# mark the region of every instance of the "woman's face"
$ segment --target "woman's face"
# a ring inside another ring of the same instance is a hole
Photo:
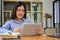
[[[22,19],[25,13],[25,8],[22,6],[20,6],[17,8],[16,15],[18,19]]]

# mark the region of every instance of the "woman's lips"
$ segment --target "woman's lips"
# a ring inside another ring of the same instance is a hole
[[[20,16],[24,16],[22,15],[17,15]]]

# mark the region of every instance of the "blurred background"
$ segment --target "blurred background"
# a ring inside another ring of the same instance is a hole
[[[45,33],[45,29],[47,28],[49,28],[46,30],[51,30],[51,33],[54,32],[52,30],[54,30],[55,31],[54,34],[56,31],[55,25],[54,27],[53,24],[54,21],[53,20],[54,15],[53,17],[54,10],[54,6],[53,2],[55,1],[59,1],[57,0],[0,0],[0,26],[1,26],[8,20],[11,15],[13,9],[16,3],[16,2],[21,1],[25,3],[26,3],[27,11],[27,17],[32,19],[35,23],[42,24],[42,26],[44,29],[43,29]],[[48,31],[46,32],[50,33]],[[58,10],[58,9],[57,8],[57,10]]]

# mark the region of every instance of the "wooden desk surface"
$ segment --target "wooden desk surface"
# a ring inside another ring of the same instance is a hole
[[[58,38],[50,37],[45,34],[44,34],[40,36],[35,36],[25,37],[21,37],[21,40],[60,40],[60,38]]]
[[[50,37],[45,34],[44,34],[40,36],[29,36],[21,37],[21,40],[60,40],[60,38],[58,38]],[[14,36],[0,36],[0,38],[18,38],[18,36],[16,35]]]
[[[18,38],[18,36],[16,35],[0,35],[0,38]]]

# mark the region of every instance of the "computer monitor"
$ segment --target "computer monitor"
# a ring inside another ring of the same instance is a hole
[[[53,6],[54,6],[53,9],[54,7],[53,12],[54,10],[53,17],[53,26],[59,29],[57,29],[57,32],[60,32],[59,30],[60,30],[59,24],[60,24],[59,18],[60,20],[59,14],[60,16],[59,8],[59,4],[60,6],[59,1],[54,1]]]
[[[60,23],[59,18],[60,20],[59,14],[60,16],[60,11],[59,13],[60,7],[60,1],[54,1],[53,4],[53,26],[57,28],[56,29],[57,33],[55,33],[54,37],[59,37],[60,39],[60,24],[59,26]]]

